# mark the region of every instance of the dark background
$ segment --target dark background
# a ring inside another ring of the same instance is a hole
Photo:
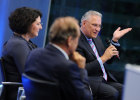
[[[49,20],[48,24],[48,28],[49,30],[50,26],[54,20],[55,19],[58,17],[65,16],[72,16],[76,18],[80,21],[81,18],[84,13],[89,10],[94,10],[98,11],[103,14],[103,20],[102,25],[103,23],[103,28],[100,33],[101,37],[103,40],[104,44],[106,44],[105,41],[106,37],[107,38],[111,39],[112,37],[113,32],[120,26],[122,28],[132,27],[134,29],[118,41],[120,43],[122,48],[121,50],[120,61],[117,61],[110,65],[108,68],[116,77],[122,84],[124,79],[125,65],[128,63],[132,64],[136,64],[140,65],[140,39],[139,41],[140,33],[140,0],[52,0],[51,4]],[[46,45],[48,42],[48,37],[46,37]]]

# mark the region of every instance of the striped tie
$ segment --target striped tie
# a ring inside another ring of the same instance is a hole
[[[91,47],[95,54],[98,60],[99,56],[98,51],[97,50],[93,42],[92,43],[92,39],[88,39],[88,41]],[[103,64],[99,64],[101,65],[101,69],[102,69],[104,79],[107,80],[107,73],[105,71],[104,65]]]

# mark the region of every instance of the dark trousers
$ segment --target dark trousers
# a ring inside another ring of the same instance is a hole
[[[93,100],[121,100],[122,96],[122,91],[123,85],[117,82],[106,82],[103,78],[103,81],[98,83],[99,82],[95,83],[94,83],[90,81],[91,88],[93,93],[93,97],[96,98]],[[96,85],[97,86],[99,87],[97,89]],[[95,89],[96,86],[96,90]]]

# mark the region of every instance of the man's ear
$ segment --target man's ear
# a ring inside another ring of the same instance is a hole
[[[69,36],[67,40],[67,45],[69,48],[72,44],[72,36]]]
[[[85,26],[86,22],[86,20],[85,20],[83,21],[82,21],[81,25],[84,26]]]

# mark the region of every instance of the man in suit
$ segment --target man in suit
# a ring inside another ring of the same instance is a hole
[[[91,93],[88,81],[87,73],[85,69],[85,58],[81,56],[78,52],[75,51],[77,47],[79,38],[80,36],[80,29],[78,25],[78,21],[74,18],[70,17],[62,17],[55,20],[50,29],[49,36],[49,44],[44,48],[36,49],[31,52],[27,60],[25,70],[25,74],[32,77],[43,80],[47,80],[58,83],[60,91],[59,92],[61,96],[61,100],[92,100],[92,93]]]
[[[132,29],[130,28],[120,30],[120,27],[114,32],[113,37],[111,41],[110,45],[106,50],[98,34],[100,32],[101,28],[102,18],[102,14],[96,11],[87,11],[83,16],[81,20],[81,37],[80,37],[78,46],[77,50],[80,54],[86,58],[86,69],[87,69],[91,87],[94,95],[97,99],[98,100],[119,100],[121,99],[122,85],[123,84],[118,83],[114,76],[110,73],[109,73],[105,67],[107,66],[106,63],[108,61],[114,56],[115,56],[119,57],[119,53],[118,50],[120,46],[120,45],[118,42],[119,39],[124,35]]]

